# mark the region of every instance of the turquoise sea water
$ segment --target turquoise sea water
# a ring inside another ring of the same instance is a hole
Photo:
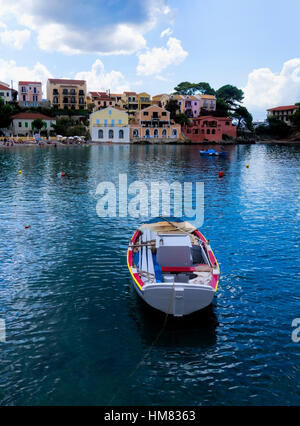
[[[228,158],[199,158],[199,146],[105,146],[90,147],[0,149],[0,318],[6,322],[6,342],[0,342],[0,404],[5,405],[55,405],[59,404],[110,405],[226,405],[299,404],[299,344],[292,341],[292,320],[300,317],[299,300],[299,217],[299,187],[300,147],[255,145],[226,147]],[[126,248],[129,240],[140,221],[133,218],[100,219],[96,213],[96,186],[102,181],[118,181],[119,173],[127,173],[129,181],[199,181],[205,184],[205,219],[201,231],[210,241],[221,268],[221,280],[212,308],[183,319],[169,319],[161,334],[165,316],[145,305],[132,290],[126,263]],[[224,171],[224,179],[217,178],[219,170]],[[63,171],[68,175],[64,179],[58,175]]]

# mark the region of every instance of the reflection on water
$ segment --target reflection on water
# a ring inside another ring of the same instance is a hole
[[[291,339],[291,322],[299,316],[299,287],[294,284],[299,278],[299,183],[296,178],[300,162],[300,150],[296,147],[254,145],[226,147],[227,158],[201,158],[198,146],[115,146],[105,145],[96,147],[28,148],[0,149],[0,319],[6,320],[6,343],[0,343],[0,401],[1,405],[78,404],[132,404],[218,405],[295,404],[299,402],[299,368],[296,361],[298,346]],[[128,183],[142,179],[148,186],[151,181],[205,182],[205,220],[201,230],[211,243],[221,268],[221,280],[213,305],[204,311],[183,319],[169,318],[164,327],[165,316],[145,305],[131,288],[126,262],[126,248],[129,240],[140,221],[133,218],[99,218],[96,213],[96,187],[102,180],[117,183],[121,173],[128,175]],[[218,179],[218,170],[224,171],[224,179]]]

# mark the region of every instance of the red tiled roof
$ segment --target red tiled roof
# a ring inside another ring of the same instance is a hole
[[[35,113],[26,112],[22,113],[16,114],[12,116],[12,119],[26,119],[30,120],[31,119],[33,120],[39,118],[43,120],[55,120],[55,117],[49,117],[45,115],[39,113]]]
[[[0,90],[12,90],[10,88],[1,84],[0,85]]]
[[[108,96],[106,92],[90,92],[90,94],[93,98],[94,97],[98,99],[107,100],[112,100],[111,97]]]
[[[124,92],[124,94],[129,95],[137,95],[137,93],[135,92]]]
[[[40,85],[43,83],[39,82],[24,81],[19,81],[19,85],[26,85],[30,84],[34,85],[38,84]]]
[[[48,80],[50,83],[57,84],[62,84],[66,85],[71,84],[79,84],[81,85],[86,83],[86,81],[84,80],[80,80],[62,79],[50,79]]]
[[[273,108],[268,109],[267,111],[281,111],[290,110],[297,109],[297,105],[290,105],[288,106],[281,106]]]

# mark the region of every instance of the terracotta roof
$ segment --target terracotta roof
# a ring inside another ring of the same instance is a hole
[[[137,93],[135,92],[124,92],[124,94],[129,95],[137,95]]]
[[[43,120],[56,120],[55,117],[49,117],[45,115],[39,113],[35,113],[26,112],[22,113],[16,114],[12,116],[12,119],[24,119],[33,120],[39,118]]]
[[[215,99],[217,98],[213,95],[204,95],[200,94],[201,98],[208,99]]]
[[[19,83],[17,84],[21,85],[25,85],[30,84],[34,85],[38,84],[40,85],[43,83],[39,82],[24,81],[19,81]]]
[[[105,92],[90,92],[90,94],[93,98],[94,97],[98,99],[105,100],[112,100],[110,96]]]
[[[1,84],[0,85],[0,90],[12,90],[10,88]]]
[[[291,110],[299,108],[296,106],[298,105],[290,105],[288,106],[281,106],[269,109],[266,111],[280,111]]]
[[[81,80],[63,79],[48,79],[49,82],[55,84],[62,84],[66,85],[71,84],[79,84],[81,85],[86,83],[86,81],[85,80]]]

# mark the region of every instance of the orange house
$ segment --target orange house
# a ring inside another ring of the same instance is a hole
[[[191,141],[197,143],[206,141],[210,141],[219,142],[223,140],[223,135],[226,135],[235,139],[237,136],[237,128],[232,123],[232,119],[224,117],[204,116],[200,116],[200,117],[192,119],[189,125],[182,127],[182,131],[187,138],[191,139]]]
[[[146,139],[177,139],[181,137],[181,126],[170,119],[170,112],[156,105],[152,105],[136,113],[135,119],[131,121],[130,132],[130,136],[131,140]]]

